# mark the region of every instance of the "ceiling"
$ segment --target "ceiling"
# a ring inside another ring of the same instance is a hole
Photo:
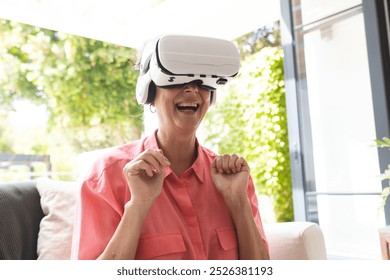
[[[140,47],[145,41],[158,35],[169,33],[176,33],[217,37],[231,40],[265,25],[271,24],[280,18],[280,1],[276,0],[0,0],[0,18],[28,24],[90,38],[135,48]]]

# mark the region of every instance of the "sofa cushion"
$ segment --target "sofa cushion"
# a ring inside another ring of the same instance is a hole
[[[64,260],[70,258],[73,228],[75,216],[77,200],[80,188],[80,183],[76,182],[70,182],[54,180],[47,178],[41,178],[37,180],[37,188],[41,198],[41,206],[45,216],[41,221],[37,245],[38,259]]]
[[[40,201],[40,197],[34,181],[10,183],[0,183],[0,259],[37,259],[37,240],[40,222],[44,215],[41,208]]]

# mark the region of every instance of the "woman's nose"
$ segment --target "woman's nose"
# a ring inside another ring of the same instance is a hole
[[[185,86],[185,90],[188,91],[198,92],[199,88],[198,83],[194,82],[189,82],[191,83],[187,83]]]

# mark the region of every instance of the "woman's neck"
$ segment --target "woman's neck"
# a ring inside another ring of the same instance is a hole
[[[159,147],[163,150],[164,154],[169,160],[171,164],[171,168],[174,173],[179,176],[193,164],[197,157],[196,137],[195,134],[191,135],[182,135],[168,134],[158,129],[157,136],[157,140]]]

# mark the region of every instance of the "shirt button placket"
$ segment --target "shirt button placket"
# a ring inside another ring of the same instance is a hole
[[[185,198],[181,207],[188,227],[188,231],[191,239],[191,243],[193,244],[197,259],[206,259],[206,257],[203,242],[197,217],[196,212],[194,208],[189,194],[189,190],[190,186],[186,180],[182,180],[182,187],[183,185],[182,191],[186,193],[181,197]]]

